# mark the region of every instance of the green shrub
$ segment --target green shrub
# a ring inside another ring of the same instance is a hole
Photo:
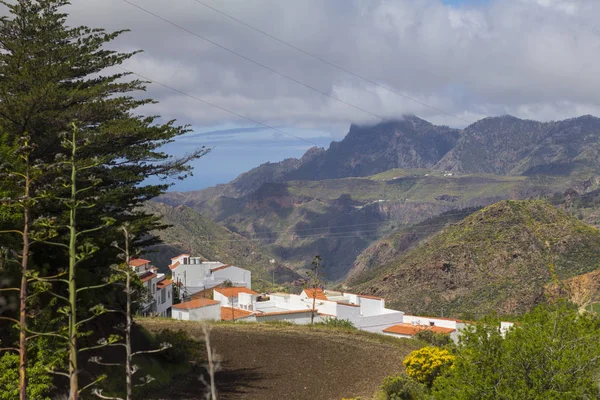
[[[172,346],[156,354],[170,363],[177,363],[175,364],[185,363],[199,358],[199,344],[188,336],[186,332],[182,330],[175,331],[170,329],[165,329],[156,334],[154,348],[159,348],[162,343],[168,343]]]
[[[425,342],[433,346],[439,347],[443,347],[448,345],[453,342],[449,334],[441,333],[437,333],[428,329],[424,329],[417,332],[415,336],[416,338]]]
[[[356,329],[356,328],[353,323],[348,320],[344,319],[340,319],[329,317],[324,318],[321,322],[318,322],[314,325],[318,325],[337,328],[352,329]]]
[[[5,353],[0,359],[0,400],[11,400],[19,397],[19,355],[11,353]],[[49,399],[48,395],[53,386],[52,383],[52,377],[45,369],[45,365],[40,362],[36,362],[27,368],[28,385],[27,389],[28,397],[32,399]]]
[[[406,375],[398,375],[394,376],[389,376],[385,378],[381,386],[381,391],[383,396],[382,400],[416,400],[424,398],[424,390],[423,386]]]

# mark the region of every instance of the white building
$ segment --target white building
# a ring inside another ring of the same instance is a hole
[[[449,334],[451,338],[454,342],[458,342],[458,338],[461,332],[470,321],[466,321],[450,318],[404,315],[403,323],[392,326],[383,330],[383,333],[387,335],[399,337],[413,337],[421,330],[430,330],[436,333],[442,333]]]
[[[210,290],[221,285],[226,281],[230,281],[233,286],[251,288],[251,272],[245,269],[215,261],[205,261],[198,257],[192,257],[188,254],[182,254],[171,259],[169,267],[172,272],[172,280],[181,286],[183,298],[188,298],[197,293]]]
[[[190,320],[194,321],[203,320],[221,320],[221,302],[210,299],[195,299],[190,301],[173,305],[172,314],[172,318],[180,320]]]
[[[131,259],[129,263],[130,267],[135,271],[143,285],[147,290],[149,297],[147,301],[142,304],[142,308],[140,312],[145,315],[152,315],[169,316],[171,310],[173,298],[173,289],[172,280],[166,278],[165,274],[159,273],[157,268],[151,265],[150,260],[140,259]]]

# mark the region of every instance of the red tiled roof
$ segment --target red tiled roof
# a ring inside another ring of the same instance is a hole
[[[304,289],[303,291],[308,297],[312,299],[314,297],[319,300],[328,300],[325,294],[322,289],[314,289],[310,288],[312,289]]]
[[[169,267],[172,271],[174,269],[181,264],[180,263],[179,261],[173,264],[170,264]]]
[[[225,265],[211,269],[211,272],[213,272],[224,269],[231,267],[231,264],[227,264]]]
[[[430,330],[436,333],[444,333],[448,334],[454,332],[455,329],[436,326],[420,325],[414,325],[406,323],[402,323],[390,327],[383,330],[383,332],[390,333],[406,335],[414,336],[418,332],[422,330]]]
[[[145,259],[137,258],[133,258],[135,259],[130,259],[129,264],[129,265],[133,267],[138,267],[147,264],[149,264],[151,261]]]
[[[160,289],[164,288],[172,284],[174,282],[170,279],[165,279],[157,283],[157,288]]]
[[[309,313],[312,311],[309,309],[307,310],[294,310],[275,312],[271,312],[257,313],[256,315],[257,317],[264,316],[272,316],[279,315],[296,314],[305,313]],[[317,311],[316,309],[313,311]]]
[[[201,308],[207,306],[220,304],[220,302],[211,299],[199,298],[201,299],[196,299],[186,302],[172,305],[173,308],[190,310],[191,309]]]
[[[141,282],[144,283],[158,276],[154,273],[148,273],[140,277]]]
[[[247,293],[255,295],[259,294],[259,293],[245,287],[229,287],[225,288],[216,288],[213,290],[227,297],[236,297],[241,293]]]
[[[253,314],[253,312],[248,311],[240,309],[228,307],[221,307],[221,320],[224,321],[236,320],[241,318],[245,318]]]
[[[185,256],[189,257],[190,255],[191,254],[187,254],[183,253],[185,254],[181,254],[175,257],[174,257],[170,259],[173,260],[180,257]]]

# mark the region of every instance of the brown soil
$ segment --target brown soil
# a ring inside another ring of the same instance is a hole
[[[402,372],[402,360],[409,352],[419,347],[419,342],[360,332],[297,326],[231,323],[213,325],[211,341],[222,361],[222,370],[216,375],[220,399],[262,399],[267,400],[292,399],[296,400],[337,399],[354,397],[371,398],[387,375]],[[196,372],[180,379],[155,397],[163,399],[204,399],[205,389]],[[166,328],[187,330],[194,338],[202,339],[198,323],[191,322],[160,320],[145,320],[140,323],[151,332]]]

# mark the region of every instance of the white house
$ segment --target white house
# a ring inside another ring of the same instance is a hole
[[[142,308],[140,312],[145,315],[152,315],[169,316],[171,310],[173,298],[173,289],[172,280],[166,278],[165,274],[159,273],[157,268],[151,265],[150,260],[139,259],[131,259],[129,263],[130,267],[135,271],[143,285],[147,290],[150,297],[147,301],[142,304]]]
[[[213,289],[213,299],[220,302],[223,307],[232,307],[253,311],[253,306],[257,301],[260,294],[246,287],[226,287],[224,288],[217,288]]]
[[[436,333],[442,333],[449,334],[451,338],[454,342],[458,342],[458,338],[461,332],[469,322],[461,320],[449,318],[408,315],[404,315],[403,323],[392,326],[383,330],[383,333],[387,335],[399,337],[414,337],[420,330],[430,330]]]
[[[254,316],[257,321],[272,321],[277,320],[303,324],[310,323],[313,306],[313,294],[315,295],[314,310],[316,323],[327,317],[349,320],[359,329],[375,332],[380,332],[385,328],[402,322],[402,312],[385,308],[384,299],[376,297],[359,295],[318,289],[306,289],[299,295],[284,293],[273,293],[268,296],[268,301],[257,295],[239,294],[237,304],[234,300],[234,307],[255,312]],[[215,299],[220,299],[218,292],[224,289],[215,289]]]
[[[190,301],[173,305],[172,310],[172,318],[180,320],[190,320],[194,321],[203,320],[221,320],[221,302],[210,299],[195,299]]]
[[[245,269],[215,261],[205,261],[198,257],[193,257],[188,254],[182,254],[171,259],[169,267],[172,272],[172,280],[182,288],[182,297],[188,298],[197,293],[209,290],[222,285],[226,281],[230,281],[233,286],[251,288],[251,272]]]

